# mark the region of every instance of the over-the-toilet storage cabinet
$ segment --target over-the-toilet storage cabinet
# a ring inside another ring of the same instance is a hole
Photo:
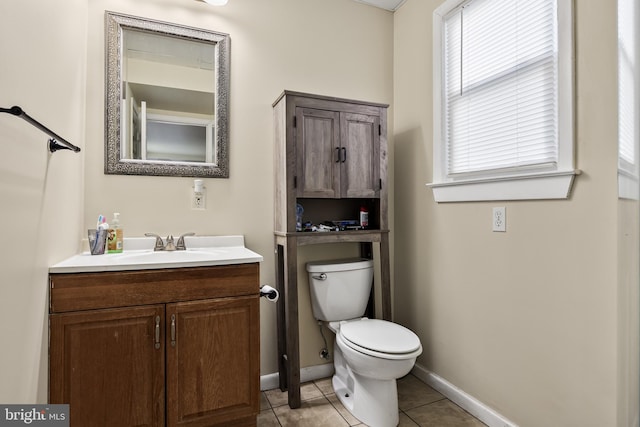
[[[282,296],[278,304],[278,341],[280,388],[288,390],[289,406],[296,408],[300,406],[300,373],[298,328],[297,253],[298,246],[323,243],[360,242],[362,257],[373,258],[372,243],[380,243],[380,282],[382,318],[391,320],[388,230],[387,179],[387,105],[286,91],[274,102],[275,158],[275,216],[276,284]],[[369,211],[369,226],[362,230],[319,232],[296,231],[296,207],[298,203],[304,207],[304,220],[319,224],[324,221],[357,219],[361,206]]]

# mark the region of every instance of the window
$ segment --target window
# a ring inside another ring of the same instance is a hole
[[[638,95],[638,84],[640,77],[636,63],[637,59],[638,46],[636,42],[637,36],[637,23],[640,15],[640,10],[637,10],[636,0],[618,0],[618,115],[619,119],[618,128],[618,180],[619,198],[638,199],[638,191],[639,135],[640,99]]]
[[[434,181],[431,185],[436,201],[497,200],[568,198],[575,174],[573,154],[573,64],[571,0],[449,0],[434,12]]]

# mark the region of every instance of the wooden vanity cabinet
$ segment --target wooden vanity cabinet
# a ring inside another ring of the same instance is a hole
[[[69,403],[71,426],[255,426],[259,405],[259,264],[119,272],[50,274],[50,317],[49,403]]]

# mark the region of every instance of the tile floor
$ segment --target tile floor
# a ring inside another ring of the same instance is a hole
[[[262,392],[261,403],[261,411],[258,417],[257,427],[327,427],[354,426],[365,427],[365,425],[352,416],[341,404],[333,391],[330,378],[301,384],[301,408],[291,410],[287,403],[287,393],[278,389]],[[485,424],[478,420],[414,376],[410,374],[398,380],[398,397],[400,413],[399,427],[413,427],[417,426],[426,427],[485,427]]]

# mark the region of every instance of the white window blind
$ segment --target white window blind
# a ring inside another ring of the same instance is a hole
[[[636,7],[634,0],[619,0],[618,5],[618,64],[619,130],[619,169],[637,177],[637,163],[638,117],[637,74],[636,54],[637,50],[635,36],[635,26]]]
[[[443,72],[442,85],[446,173],[450,177],[491,171],[530,170],[534,168],[549,169],[555,167],[558,157],[558,44],[556,0],[471,0],[446,15],[443,24]]]

